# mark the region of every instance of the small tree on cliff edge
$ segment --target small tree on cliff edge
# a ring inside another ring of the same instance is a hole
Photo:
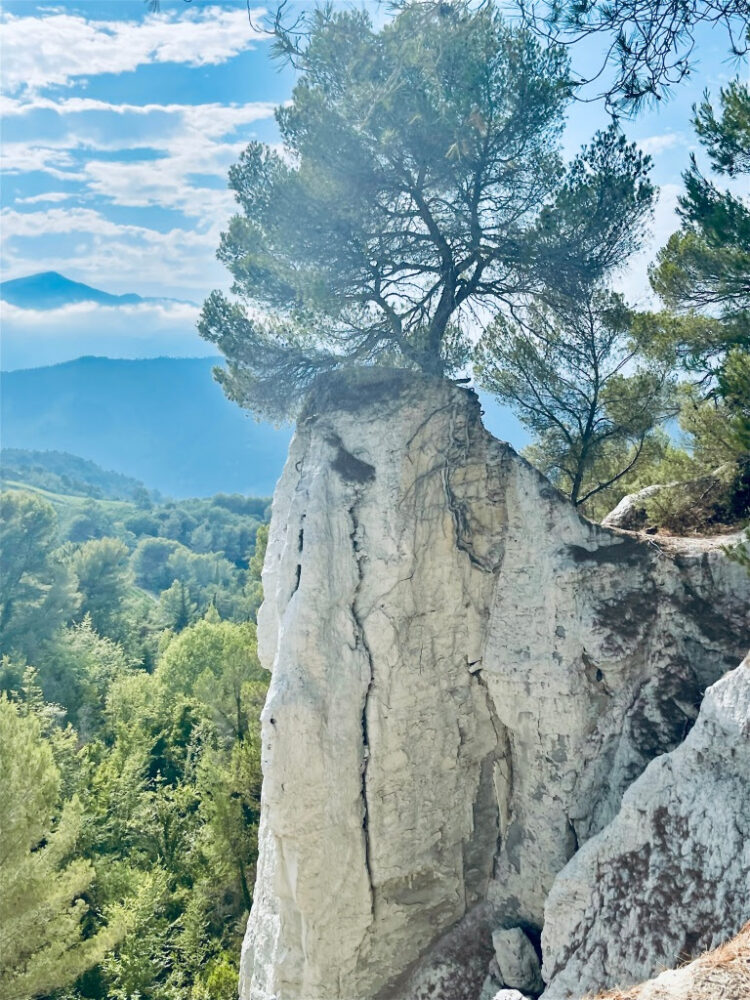
[[[485,330],[477,349],[475,370],[481,384],[514,410],[536,438],[527,456],[579,505],[593,500],[612,488],[658,446],[657,426],[671,412],[669,363],[646,363],[640,356],[632,331],[635,314],[609,286],[615,272],[640,246],[645,221],[650,215],[654,191],[648,180],[649,160],[612,128],[597,137],[574,161],[553,205],[542,212],[536,265],[547,274],[543,283],[532,296],[524,296]],[[597,266],[579,267],[580,254]],[[616,176],[606,166],[615,163],[621,166]]]

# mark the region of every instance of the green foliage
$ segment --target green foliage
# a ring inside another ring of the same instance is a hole
[[[535,255],[539,286],[487,328],[477,347],[475,370],[481,385],[513,408],[536,438],[526,454],[576,503],[593,509],[618,481],[629,475],[653,448],[656,427],[669,411],[667,367],[639,359],[632,333],[634,316],[622,298],[608,290],[607,282],[641,244],[644,223],[650,214],[654,191],[647,177],[651,162],[612,128],[596,136],[574,161],[553,205],[542,212],[536,238]]]
[[[100,539],[114,533],[114,523],[112,517],[101,505],[92,502],[84,505],[81,509],[81,513],[75,516],[68,527],[67,536],[71,542],[82,542],[94,539]]]
[[[85,542],[71,553],[70,565],[78,581],[78,589],[81,596],[80,615],[89,617],[94,627],[100,634],[116,638],[123,634],[122,607],[131,585],[128,549],[124,544],[111,538],[103,538]]]
[[[305,39],[280,32],[281,46],[288,45],[300,73],[290,104],[276,111],[285,155],[253,142],[229,174],[241,210],[223,236],[219,255],[235,276],[234,290],[251,306],[250,315],[216,291],[206,302],[200,326],[202,336],[219,346],[229,360],[229,370],[218,375],[231,398],[275,416],[291,410],[317,373],[350,364],[391,363],[443,375],[459,369],[467,359],[466,322],[472,307],[496,308],[499,301],[527,284],[531,237],[542,205],[558,186],[561,169],[557,147],[568,90],[566,62],[557,47],[540,47],[526,31],[506,25],[493,5],[410,3],[378,31],[364,11],[326,6],[313,10]]]
[[[659,422],[670,409],[668,386],[664,371],[642,367],[625,374],[635,357],[629,339],[630,312],[618,296],[596,293],[585,304],[566,299],[564,311],[530,303],[520,320],[499,320],[484,334],[478,351],[477,376],[485,388],[513,407],[535,436],[535,442],[527,451],[530,459],[578,504],[585,504],[632,471],[647,451]]]
[[[82,898],[95,878],[91,862],[71,858],[82,822],[81,805],[75,798],[60,804],[60,774],[54,762],[52,750],[43,739],[40,724],[33,715],[26,715],[4,695],[0,695],[0,926],[0,1000],[25,1000],[71,984],[80,974],[101,960],[123,934],[124,924],[115,918],[110,925],[92,936],[84,937],[82,924],[88,908]]]
[[[670,351],[687,370],[701,375],[712,390],[721,392],[721,377],[730,354],[743,355],[750,351],[750,206],[747,199],[718,188],[713,181],[702,176],[694,159],[684,176],[685,192],[679,201],[683,225],[660,252],[650,274],[653,288],[678,316],[660,315],[646,319],[657,350]],[[717,119],[707,97],[694,118],[696,130],[717,169],[734,174],[750,171],[750,88],[737,82],[721,92],[722,116]]]
[[[135,669],[132,661],[119,643],[96,633],[91,617],[87,615],[82,622],[62,630],[41,663],[39,678],[46,701],[64,706],[68,718],[75,724],[82,739],[89,739],[101,729],[108,691],[117,679],[125,676]]]
[[[680,200],[681,229],[670,237],[650,273],[652,285],[670,309],[641,316],[635,325],[635,337],[647,352],[681,368],[693,384],[683,388],[680,420],[692,457],[694,485],[683,489],[671,488],[660,502],[672,505],[661,517],[674,526],[693,528],[703,516],[704,522],[731,525],[750,517],[750,494],[746,485],[750,477],[750,205],[747,198],[722,189],[701,174],[694,157],[684,177],[686,191]],[[721,113],[717,116],[707,95],[695,111],[694,126],[717,172],[735,175],[750,173],[750,87],[736,81],[720,92]]]
[[[521,9],[525,19],[547,40],[574,46],[591,36],[600,36],[602,56],[591,61],[595,46],[589,45],[581,48],[585,60],[580,77],[580,84],[606,84],[600,95],[612,115],[634,114],[643,103],[668,97],[672,87],[690,74],[697,60],[696,32],[709,27],[722,34],[729,53],[734,57],[748,52],[750,5],[746,0],[648,0],[619,0],[612,2],[596,0],[522,0]]]
[[[652,213],[655,190],[649,179],[651,160],[642,154],[635,144],[630,144],[614,125],[597,134],[572,161],[553,200],[541,212],[534,234],[533,245],[534,297],[553,302],[559,307],[562,299],[570,299],[569,309],[576,300],[583,300],[602,288],[608,277],[623,265],[641,245],[645,226]]]
[[[237,625],[229,622],[203,620],[186,629],[169,643],[162,656],[156,673],[162,693],[170,703],[182,696],[195,697],[204,705],[209,706],[212,718],[219,733],[241,740],[248,731],[249,718],[259,713],[258,684],[265,688],[265,674],[258,661],[255,625],[249,622]]]
[[[58,545],[58,519],[52,506],[41,498],[15,489],[2,497],[4,629],[0,689],[11,693],[18,706],[0,701],[0,854],[8,840],[16,849],[24,838],[2,824],[23,814],[8,804],[28,802],[37,840],[25,850],[40,874],[39,885],[22,869],[30,904],[45,915],[24,938],[30,950],[18,958],[5,951],[5,890],[13,895],[7,906],[25,920],[12,865],[0,865],[0,998],[54,995],[55,1000],[181,1000],[190,996],[222,1000],[236,994],[237,962],[254,880],[260,795],[259,717],[267,680],[258,663],[253,618],[259,597],[260,552],[255,551],[255,534],[268,502],[238,496],[160,504],[147,511],[132,504],[87,500],[85,513],[95,523],[105,514],[115,535]],[[22,781],[45,797],[43,803],[17,789],[27,751],[4,731],[4,704],[32,727],[51,781],[27,773]],[[82,512],[81,502],[51,494],[64,523],[75,525],[67,511]],[[61,605],[50,602],[57,573],[66,581],[67,602]],[[161,599],[157,597],[160,572],[167,583]],[[58,609],[44,620],[41,609]]]
[[[720,90],[721,116],[717,118],[707,93],[696,112],[694,123],[698,137],[707,150],[714,169],[731,176],[742,173],[750,173],[750,89],[738,80],[733,80],[727,88]]]
[[[174,575],[169,567],[169,559],[178,546],[177,542],[167,539],[152,537],[141,539],[132,556],[132,567],[135,574],[135,579],[138,585],[152,591],[160,591],[169,587],[174,579]]]
[[[21,481],[57,493],[103,499],[128,500],[137,496],[159,497],[157,493],[150,494],[139,481],[121,474],[104,470],[93,462],[64,452],[54,451],[33,451],[4,447],[0,452],[0,466],[3,480]]]
[[[0,495],[0,651],[7,653],[14,652],[20,656],[33,657],[62,624],[74,613],[79,601],[76,595],[74,577],[57,553],[56,517],[52,506],[35,496],[24,493],[8,492]]]
[[[177,632],[181,631],[194,621],[197,616],[197,605],[192,600],[187,586],[182,580],[174,580],[171,586],[162,592],[160,596],[160,616],[165,627]]]

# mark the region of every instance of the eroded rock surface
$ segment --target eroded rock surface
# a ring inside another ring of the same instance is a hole
[[[628,985],[712,948],[736,933],[750,918],[750,659],[707,690],[696,725],[679,748],[651,762],[639,779],[626,792],[617,818],[601,833],[586,844],[556,879],[546,905],[543,939],[546,1000],[559,1000],[608,987]]]
[[[551,884],[578,848],[615,818],[624,792],[654,757],[678,746],[694,722],[704,689],[740,660],[749,633],[747,576],[711,544],[663,550],[660,545],[590,524],[510,448],[483,430],[477,399],[469,391],[410,373],[375,370],[352,380],[332,378],[313,395],[300,421],[274,501],[259,625],[260,655],[273,676],[263,716],[263,814],[255,901],[243,951],[241,989],[242,1000],[476,1000],[488,972],[494,929],[520,927],[538,937]]]

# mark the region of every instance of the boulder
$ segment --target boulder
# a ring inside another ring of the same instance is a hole
[[[646,501],[666,488],[662,485],[651,485],[635,493],[624,496],[613,510],[602,519],[602,525],[606,527],[637,531],[645,529],[649,524],[649,520],[646,505]]]
[[[543,984],[539,959],[531,941],[520,927],[495,930],[492,935],[492,941],[501,981],[505,985],[528,993],[539,994],[543,988]]]
[[[654,978],[633,987],[611,991],[589,1000],[742,1000],[750,996],[750,924],[747,924],[736,937],[679,969],[667,970]]]
[[[750,918],[750,663],[749,659],[707,690],[696,724],[679,748],[652,761],[625,794],[620,811],[611,824],[585,844],[556,879],[547,901],[543,936],[545,1000],[560,1000],[607,988],[626,986],[698,955],[738,932]]]

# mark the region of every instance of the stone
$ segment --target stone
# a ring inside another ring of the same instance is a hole
[[[647,487],[633,494],[629,494],[622,498],[613,510],[602,519],[602,526],[629,530],[642,530],[646,528],[649,522],[646,506],[646,501],[660,492],[666,487],[656,484]]]
[[[539,994],[543,988],[543,984],[539,959],[531,941],[520,927],[495,930],[491,936],[502,984],[529,993]]]
[[[528,998],[515,989],[501,989],[493,995],[492,1000],[528,1000]]]
[[[256,888],[241,960],[241,998],[248,1000],[477,1000],[493,953],[491,932],[500,925],[541,932],[545,902],[556,877],[576,851],[616,817],[624,793],[652,759],[677,747],[695,720],[704,689],[740,660],[750,640],[750,577],[721,552],[721,540],[646,540],[590,523],[515,452],[483,429],[477,396],[465,389],[415,373],[377,369],[327,378],[314,390],[301,416],[274,499],[258,633],[260,657],[273,674],[262,718],[263,795]]]
[[[618,816],[600,833],[588,841],[557,877],[547,900],[542,941],[544,956],[545,1000],[560,1000],[639,981],[696,956],[734,935],[750,918],[750,658],[707,690],[696,724],[679,748],[654,760],[626,792]]]

